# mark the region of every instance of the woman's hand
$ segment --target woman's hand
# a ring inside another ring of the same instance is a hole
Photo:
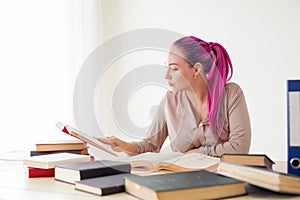
[[[119,152],[123,151],[124,152],[130,155],[136,153],[136,145],[133,143],[126,142],[116,137],[112,136],[109,136],[105,138],[95,138],[99,141],[105,144],[110,145],[113,150]]]
[[[195,153],[199,153],[199,148],[194,148],[196,149],[192,149],[184,153],[186,154]]]

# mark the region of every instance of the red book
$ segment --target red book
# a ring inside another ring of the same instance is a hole
[[[27,172],[28,178],[45,177],[54,177],[55,175],[55,168],[51,168],[47,169],[38,168],[28,167]]]

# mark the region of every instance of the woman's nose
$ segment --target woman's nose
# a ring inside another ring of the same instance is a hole
[[[165,79],[169,80],[170,78],[171,80],[170,70],[167,69],[165,76]]]

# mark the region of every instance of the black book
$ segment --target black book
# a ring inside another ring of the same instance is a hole
[[[135,176],[128,173],[124,173],[122,174],[112,175],[108,176],[93,178],[83,180],[75,183],[75,189],[102,196],[115,193],[124,192],[125,190],[124,181],[124,177]]]
[[[205,170],[200,171],[184,172],[157,175],[145,176],[135,176],[125,177],[125,191],[130,194],[136,197],[143,199],[170,199],[174,200],[179,199],[217,199],[235,196],[242,195],[246,193],[245,188],[245,183],[236,179],[216,174]]]
[[[35,156],[46,155],[58,153],[63,153],[61,152],[67,153],[80,154],[84,155],[88,155],[87,149],[84,149],[80,150],[68,150],[52,151],[46,151],[42,152],[38,151],[30,151],[30,156]]]
[[[102,160],[100,161],[95,161],[73,164],[59,165],[55,167],[55,179],[69,183],[75,184],[75,181],[78,181],[91,178],[106,176],[117,174],[128,173],[132,172],[131,171],[131,164],[116,161]]]

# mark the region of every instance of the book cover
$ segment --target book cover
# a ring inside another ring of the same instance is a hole
[[[300,177],[298,176],[276,172],[272,170],[264,168],[260,168],[249,166],[240,165],[231,163],[224,162],[220,162],[218,168],[217,173],[244,181],[259,187],[281,193],[296,194],[300,194]]]
[[[127,163],[105,160],[101,160],[103,161],[95,161],[73,164],[59,165],[55,167],[55,179],[69,183],[75,184],[76,181],[97,177],[107,176],[109,175],[125,173],[130,173],[131,171],[131,165]]]
[[[176,172],[193,171],[203,169],[214,172],[217,168],[220,159],[218,158],[200,154],[198,153],[194,153],[186,154],[177,152],[163,153],[158,153],[149,152],[133,156],[120,160],[121,161],[130,163],[132,168],[138,170],[163,171],[161,170]]]
[[[45,177],[54,177],[55,175],[55,169],[53,168],[45,169],[39,168],[27,167],[27,169],[26,173],[28,178],[32,178]]]
[[[123,173],[125,174],[120,174],[107,176],[94,178],[86,179],[75,183],[75,189],[83,191],[102,196],[117,193],[126,191],[125,190],[125,183],[124,179],[125,177],[134,176],[128,173]]]
[[[223,176],[204,170],[188,172],[179,172],[166,174],[146,176],[137,176],[125,177],[125,191],[130,194],[134,196],[139,198],[152,200],[153,199],[216,199],[242,195],[246,193],[245,188],[245,183],[241,181],[228,177]]]
[[[30,156],[48,155],[50,154],[61,153],[70,153],[77,154],[88,155],[89,153],[88,154],[88,150],[86,147],[85,149],[75,150],[67,150],[51,151],[42,151],[44,152],[36,151],[30,151]]]
[[[68,153],[54,153],[56,154],[43,155],[30,157],[23,159],[23,164],[29,167],[40,168],[46,169],[53,168],[58,165],[65,164],[78,163],[82,162],[86,162],[91,161],[91,157],[88,155],[83,155]]]
[[[86,146],[82,141],[78,140],[48,140],[46,141],[40,141],[35,144],[36,148],[36,151],[41,152],[53,151],[68,150],[81,150],[86,148]]]
[[[275,162],[266,155],[264,154],[223,154],[220,159],[222,161],[227,162],[244,165],[251,166],[264,167],[270,169],[272,169]]]

